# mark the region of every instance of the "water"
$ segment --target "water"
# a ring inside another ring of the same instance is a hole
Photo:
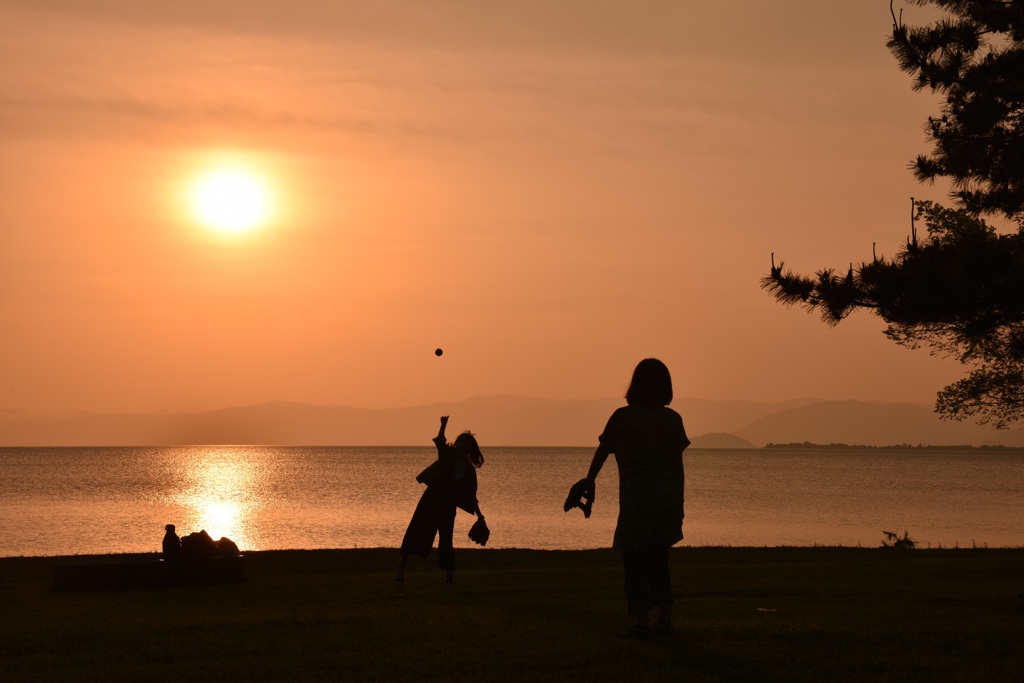
[[[205,528],[213,537],[228,536],[244,550],[307,548],[397,547],[422,489],[413,478],[435,455],[434,447],[354,448],[213,446],[203,447],[0,449],[0,556],[158,552],[165,523],[176,523],[180,534]],[[906,531],[923,547],[956,546],[1023,547],[1024,538],[1024,452],[772,449],[768,450],[687,450],[685,544],[753,546],[880,545],[883,530]],[[480,475],[480,502],[493,533],[488,547],[555,549],[610,548],[617,510],[617,474],[611,458],[599,478],[593,516],[585,520],[579,510],[563,513],[562,504],[569,486],[587,472],[592,448],[489,448]],[[473,518],[460,512],[456,528],[456,547],[472,547],[465,535]]]

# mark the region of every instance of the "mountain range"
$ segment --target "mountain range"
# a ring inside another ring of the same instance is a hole
[[[451,415],[450,436],[470,428],[486,446],[595,446],[609,414],[625,402],[619,398],[584,400],[556,400],[507,396],[484,396],[454,402],[386,409],[370,409],[341,405],[316,405],[288,402],[276,402],[204,412],[156,414],[104,414],[51,418],[0,418],[0,446],[87,446],[233,444],[301,445],[427,445],[436,433],[439,415]],[[940,421],[927,405],[857,401],[827,401],[808,399],[783,402],[721,401],[687,398],[675,400],[673,407],[682,414],[694,447],[715,448],[760,447],[770,443],[844,443],[854,445],[996,445],[1024,447],[1024,429],[996,430],[971,423]]]

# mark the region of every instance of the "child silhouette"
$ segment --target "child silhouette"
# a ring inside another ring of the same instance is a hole
[[[395,585],[402,585],[407,561],[411,554],[427,559],[436,536],[438,540],[438,566],[445,571],[444,589],[452,589],[455,564],[453,538],[456,513],[459,508],[477,516],[479,525],[486,525],[476,497],[477,489],[476,469],[482,466],[484,459],[474,435],[468,431],[461,433],[451,445],[445,441],[445,431],[449,416],[441,416],[439,433],[433,440],[437,450],[437,460],[417,475],[417,481],[426,485],[409,524],[400,549],[401,556],[395,577]],[[486,543],[486,533],[482,537]]]

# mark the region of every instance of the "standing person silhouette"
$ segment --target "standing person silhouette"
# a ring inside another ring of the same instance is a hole
[[[455,564],[453,541],[455,519],[458,507],[477,516],[479,525],[486,527],[476,496],[477,490],[476,469],[482,466],[484,458],[474,435],[468,431],[461,433],[451,445],[445,441],[445,431],[449,417],[441,416],[439,433],[433,440],[437,450],[437,460],[417,475],[417,481],[426,485],[405,534],[401,547],[401,556],[395,577],[395,585],[402,585],[407,561],[411,554],[427,559],[436,535],[438,542],[438,566],[445,571],[444,589],[452,589]]]
[[[637,621],[627,632],[629,637],[642,638],[673,633],[671,609],[673,600],[669,562],[669,548],[682,539],[684,480],[682,453],[689,444],[681,416],[668,406],[673,397],[670,371],[660,360],[649,358],[641,361],[635,368],[626,396],[627,406],[617,409],[608,421],[582,487],[593,499],[596,478],[610,454],[614,453],[619,473],[619,513],[612,547],[621,554],[624,572],[624,586],[629,612]],[[652,626],[648,617],[653,605],[658,608],[658,619]]]

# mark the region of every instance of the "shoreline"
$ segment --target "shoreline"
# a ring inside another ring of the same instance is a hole
[[[883,546],[839,545],[816,544],[812,545],[764,545],[760,546],[704,545],[681,545],[672,547],[672,553],[733,552],[813,552],[826,550],[839,551],[890,551],[899,553],[914,552],[922,553],[939,552],[1024,552],[1024,546],[994,546],[984,545],[942,547],[892,548]],[[77,560],[160,559],[161,551],[150,552],[89,553],[58,555],[0,555],[0,563],[9,560],[38,560],[57,561]],[[241,550],[242,556],[278,554],[387,552],[398,552],[397,547],[378,546],[372,547],[324,548],[282,548],[255,550]],[[601,548],[569,548],[561,549],[456,547],[456,553],[616,553],[609,545]],[[431,551],[431,557],[436,553],[436,548]]]

